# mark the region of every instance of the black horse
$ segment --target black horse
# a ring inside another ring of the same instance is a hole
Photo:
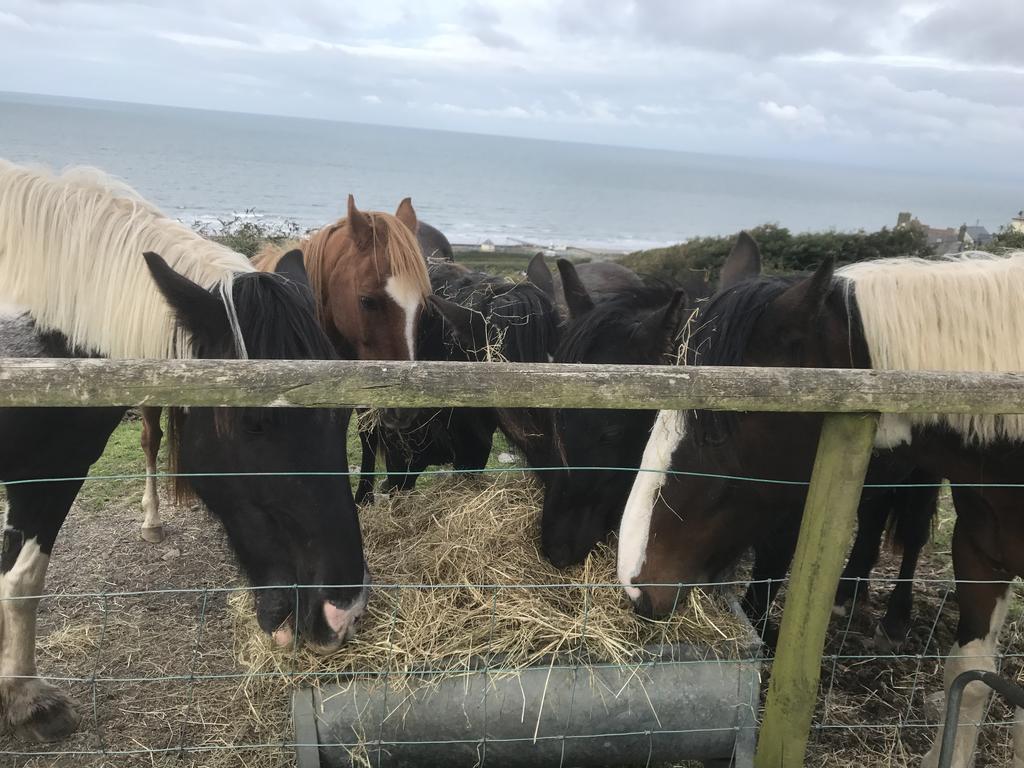
[[[434,296],[422,319],[417,344],[417,359],[480,362],[500,360],[514,362],[548,362],[558,340],[558,316],[548,295],[530,281],[514,281],[469,270],[459,264],[432,264],[429,269]],[[372,424],[360,430],[362,450],[361,476],[356,495],[357,504],[371,499],[377,454],[382,452],[389,475],[381,486],[384,491],[414,489],[419,474],[429,466],[450,464],[458,471],[482,469],[487,463],[496,427],[512,423],[514,412],[485,408],[406,409],[396,428],[394,422]]]
[[[229,476],[236,473],[335,472],[347,465],[344,432],[350,413],[330,410],[192,408],[173,412],[170,445],[179,472],[221,476],[193,477],[186,482],[222,524],[255,593],[260,627],[286,645],[298,635],[317,649],[335,649],[352,633],[367,601],[366,576],[360,532],[350,489],[344,477]],[[0,717],[22,737],[42,741],[54,741],[73,731],[80,719],[70,698],[37,676],[34,656],[36,611],[54,541],[83,481],[37,482],[48,478],[84,478],[124,414],[125,408],[11,408],[0,410],[0,480],[6,484],[8,504],[0,565],[2,680],[0,684]],[[195,357],[218,359],[237,357],[237,329],[250,358],[331,359],[334,350],[314,317],[311,295],[299,251],[282,258],[276,274],[242,272],[233,277],[234,325],[222,298],[175,272],[157,254],[146,254],[148,269],[181,326],[189,333]],[[92,350],[71,348],[60,333],[38,333],[29,314],[7,316],[0,326],[0,357],[80,357]],[[296,593],[293,584],[314,585]]]

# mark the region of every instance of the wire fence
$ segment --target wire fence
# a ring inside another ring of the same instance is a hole
[[[306,765],[391,765],[404,761],[488,765],[676,764],[679,754],[750,764],[772,652],[751,639],[726,631],[701,635],[689,648],[669,641],[667,624],[655,640],[620,661],[599,660],[586,649],[598,594],[621,602],[621,585],[612,581],[585,583],[581,625],[568,643],[527,666],[508,663],[495,638],[497,608],[508,594],[533,590],[579,590],[576,579],[545,583],[374,583],[372,601],[379,607],[374,666],[339,665],[361,639],[324,661],[295,648],[273,651],[251,615],[254,589],[244,585],[220,532],[199,507],[166,509],[172,534],[162,545],[147,544],[134,535],[142,473],[126,472],[91,476],[87,483],[122,489],[91,495],[67,521],[49,570],[54,592],[40,597],[39,676],[75,697],[84,720],[76,734],[62,743],[34,746],[8,736],[0,737],[0,755],[15,765],[86,764]],[[822,660],[822,686],[813,723],[808,765],[909,765],[928,748],[941,715],[942,668],[953,642],[956,619],[955,589],[947,543],[951,514],[947,500],[913,586],[916,605],[908,638],[899,648],[879,650],[873,634],[888,590],[901,581],[885,559],[873,578],[856,580],[853,608],[833,621]],[[471,657],[445,660],[401,646],[405,594],[450,591],[452,604],[476,594],[493,608],[475,615],[481,641]],[[996,698],[987,705],[978,765],[1007,763],[1013,713]],[[1022,673],[1024,652],[1019,615],[1011,611],[997,668],[1014,680]],[[724,595],[720,604],[731,608],[750,580],[741,572],[729,580],[691,585]],[[518,481],[526,467],[499,467],[480,471]],[[772,478],[727,477],[735,481],[776,483]],[[14,602],[35,597],[0,598],[4,610]],[[298,610],[298,595],[311,585],[292,585]],[[572,467],[572,471],[609,470],[605,467]],[[418,473],[428,477],[453,473],[441,470]]]

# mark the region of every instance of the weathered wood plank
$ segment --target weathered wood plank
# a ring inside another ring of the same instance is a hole
[[[809,730],[818,693],[821,659],[834,596],[852,537],[861,493],[877,425],[877,416],[873,414],[832,414],[824,420],[791,573],[755,762],[756,768],[798,768],[803,765]]]
[[[0,359],[0,406],[141,405],[345,407],[367,405],[387,407],[462,406],[706,409],[776,411],[927,413],[1024,413],[1024,374],[979,374],[818,369],[679,367],[435,362],[136,360],[74,359]]]

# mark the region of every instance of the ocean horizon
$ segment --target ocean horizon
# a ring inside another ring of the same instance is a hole
[[[979,223],[994,232],[1024,206],[1024,179],[990,174],[877,168],[778,159],[748,158],[443,131],[0,92],[0,158],[57,169],[76,164],[93,165],[123,179],[170,215],[188,224],[215,228],[221,220],[243,217],[274,225],[293,221],[303,229],[319,227],[344,215],[346,195],[353,193],[360,208],[393,211],[402,198],[410,195],[420,218],[443,230],[453,243],[529,244],[547,248],[568,246],[626,252],[775,222],[794,231],[871,230],[894,226],[899,211],[909,211],[931,227],[951,227]]]

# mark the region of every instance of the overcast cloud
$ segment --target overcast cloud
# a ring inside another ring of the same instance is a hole
[[[0,89],[19,91],[697,151],[915,166],[937,165],[1024,173],[1024,8],[1019,0],[948,0],[941,2],[818,0],[473,0],[466,2],[415,0],[350,4],[315,0],[179,0],[175,3],[6,0],[0,15]]]

